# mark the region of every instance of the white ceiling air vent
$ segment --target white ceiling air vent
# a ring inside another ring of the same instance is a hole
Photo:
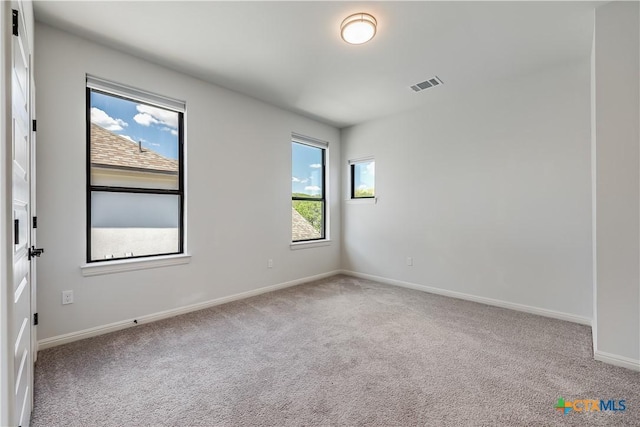
[[[417,84],[410,86],[410,87],[414,92],[418,92],[443,84],[443,82],[438,76],[434,76],[434,77]]]

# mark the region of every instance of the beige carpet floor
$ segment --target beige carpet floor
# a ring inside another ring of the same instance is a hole
[[[588,426],[593,425],[640,426],[640,373],[593,361],[590,327],[343,276],[318,281],[39,352],[35,380],[35,403],[32,426],[312,426],[328,425],[407,426]],[[627,410],[564,414],[553,408],[558,399],[625,399]]]

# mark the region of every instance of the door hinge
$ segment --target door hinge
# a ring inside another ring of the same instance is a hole
[[[32,121],[32,128],[33,132],[36,132],[37,130],[37,122],[34,118]]]
[[[34,313],[34,326],[37,326],[38,324],[38,313]]]
[[[36,229],[38,224],[37,217],[38,216],[34,216],[33,219],[33,223],[32,228]]]
[[[14,36],[18,36],[19,34],[19,28],[18,30],[19,22],[19,12],[16,10],[12,10],[12,32]]]

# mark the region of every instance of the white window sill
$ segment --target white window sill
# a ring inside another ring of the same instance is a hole
[[[372,197],[374,198],[365,198],[347,199],[344,201],[348,204],[377,204],[378,198],[376,197]]]
[[[331,245],[331,240],[317,240],[319,241],[301,242],[295,242],[290,244],[290,249],[292,250],[307,249],[316,247],[329,246]]]
[[[180,254],[176,255],[170,255],[145,258],[126,259],[122,260],[94,262],[85,264],[80,266],[83,276],[93,276],[147,269],[176,265],[187,264],[191,262],[191,255],[187,254]]]

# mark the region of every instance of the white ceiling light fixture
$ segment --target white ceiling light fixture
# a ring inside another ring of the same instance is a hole
[[[377,21],[372,15],[365,13],[358,13],[349,16],[345,19],[343,21],[340,27],[341,29],[341,37],[347,43],[356,45],[365,43],[373,38],[376,33],[377,25]]]

